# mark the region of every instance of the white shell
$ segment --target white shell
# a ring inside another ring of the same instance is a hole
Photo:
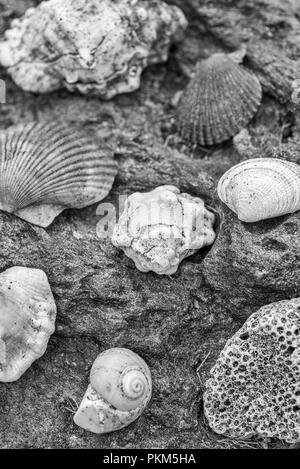
[[[184,258],[193,254],[202,247],[212,244],[215,238],[213,227],[216,216],[205,208],[204,202],[199,198],[182,193],[176,186],[160,186],[150,192],[144,193],[134,193],[126,200],[124,211],[112,234],[112,243],[117,247],[122,248],[126,255],[134,260],[136,266],[140,271],[145,272],[152,270],[158,274],[164,274],[169,275],[175,273],[180,263]]]
[[[101,150],[82,133],[66,126],[53,123],[32,123],[9,128],[5,131],[0,131],[0,209],[16,215],[32,223],[45,227],[49,225],[57,215],[67,208],[81,208],[102,200],[110,190],[117,172],[117,167],[110,154],[105,151]]]
[[[78,426],[95,433],[101,434],[118,430],[127,426],[139,417],[146,407],[151,399],[152,387],[152,383],[150,371],[145,362],[136,354],[128,349],[120,348],[112,348],[100,354],[95,361],[92,367],[90,375],[90,384],[78,409],[74,417],[74,421]]]
[[[49,0],[27,11],[24,17],[12,23],[11,29],[5,32],[5,40],[0,45],[0,62],[8,71],[16,83],[24,90],[41,93],[49,92],[64,87],[71,91],[78,91],[84,94],[92,92],[108,100],[119,93],[130,92],[139,88],[141,73],[147,65],[167,60],[169,47],[172,42],[180,39],[187,25],[187,21],[180,9],[175,6],[170,6],[159,0],[148,2],[133,0]]]
[[[45,353],[49,338],[55,329],[56,307],[46,274],[41,270],[22,267],[13,267],[0,274],[0,382],[9,382],[17,380],[31,365],[37,359]]]
[[[300,210],[300,169],[299,165],[287,161],[274,158],[259,158],[245,161],[231,168],[223,175],[218,184],[218,194],[220,198],[229,208],[235,212],[240,220],[246,222],[254,222],[295,212]]]

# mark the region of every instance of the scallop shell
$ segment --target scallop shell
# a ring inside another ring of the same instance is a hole
[[[22,267],[13,267],[0,274],[0,382],[15,382],[30,367],[33,362],[44,354],[50,337],[55,329],[56,307],[46,274],[41,270]]]
[[[91,93],[98,95],[107,100],[118,94],[133,91],[139,88],[142,70],[150,64],[166,61],[170,44],[181,39],[188,22],[178,7],[169,5],[159,0],[144,2],[132,0],[50,0],[28,10],[23,18],[13,20],[10,29],[6,31],[4,41],[0,43],[0,62],[20,87],[27,91],[43,93],[64,87],[71,91],[78,91],[84,94]]]
[[[295,212],[300,210],[300,169],[299,165],[283,160],[272,158],[259,158],[245,161],[231,168],[223,175],[218,184],[218,194],[220,198],[229,208],[235,212],[240,220],[246,222],[254,222]]]
[[[249,123],[255,114],[261,102],[262,94],[261,86],[256,76],[237,63],[233,58],[232,54],[228,55],[221,53],[213,55],[207,59],[197,63],[195,74],[182,95],[177,108],[177,121],[180,133],[185,140],[201,146],[211,146],[227,140],[236,134]]]
[[[169,275],[175,273],[181,261],[203,247],[212,244],[215,238],[213,227],[215,215],[206,209],[203,201],[199,198],[183,193],[175,186],[160,186],[150,192],[144,193],[134,193],[126,200],[124,211],[120,218],[119,222],[114,229],[112,237],[112,242],[115,246],[123,249],[127,256],[134,260],[136,267],[143,272],[153,271],[159,274]]]
[[[100,354],[95,361],[92,367],[90,375],[90,384],[80,405],[74,417],[74,422],[79,426],[94,433],[108,433],[126,427],[140,416],[148,404],[151,398],[152,388],[152,383],[150,371],[146,363],[136,353],[124,348],[112,348]]]
[[[17,126],[0,132],[0,209],[16,215],[32,223],[45,227],[49,225],[57,215],[67,208],[81,208],[102,200],[107,195],[111,188],[117,171],[115,162],[107,155],[107,151],[102,151],[93,143],[88,140],[84,134],[72,128],[54,123],[33,123],[25,125]]]

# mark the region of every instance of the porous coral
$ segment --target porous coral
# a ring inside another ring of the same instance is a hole
[[[299,334],[300,324],[300,297],[292,300],[285,300],[262,307],[246,321],[244,325],[227,343],[211,372],[211,378],[207,381],[204,396],[204,404],[205,414],[212,429],[218,433],[227,435],[234,438],[246,438],[256,435],[263,437],[276,437],[289,443],[300,442],[300,338]]]

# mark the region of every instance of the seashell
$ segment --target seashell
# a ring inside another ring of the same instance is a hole
[[[221,178],[218,184],[218,194],[220,198],[229,208],[235,212],[240,220],[246,222],[254,222],[295,212],[300,210],[300,168],[298,164],[275,158],[260,158],[256,159],[252,159],[242,162],[228,170]]]
[[[181,261],[203,247],[212,244],[215,238],[213,227],[215,215],[206,209],[203,201],[199,198],[184,193],[180,194],[180,190],[173,186],[160,186],[150,192],[144,193],[134,193],[126,200],[123,214],[121,216],[119,222],[115,227],[112,237],[112,244],[123,249],[127,256],[134,260],[136,267],[143,272],[153,271],[159,274],[171,275],[176,272]]]
[[[131,92],[139,88],[142,71],[147,65],[167,61],[170,44],[181,39],[188,22],[178,7],[169,5],[159,0],[148,2],[140,2],[136,0],[63,0],[49,0],[27,11],[23,18],[11,24],[11,29],[5,32],[5,40],[0,43],[0,62],[20,87],[27,91],[42,93],[49,92],[64,87],[71,91],[78,91],[84,94],[92,93],[108,99],[120,93]]]
[[[10,382],[18,380],[23,373],[30,367],[33,362],[44,354],[50,337],[55,329],[56,307],[46,274],[41,270],[22,267],[13,267],[0,274],[0,382]]]
[[[84,134],[66,126],[54,123],[32,123],[9,128],[0,132],[0,209],[16,215],[32,223],[45,227],[49,225],[57,215],[67,208],[82,208],[102,200],[110,191],[117,171],[115,162],[94,144],[88,140]]]
[[[262,91],[260,83],[254,74],[250,72],[236,62],[238,58],[228,54],[219,53],[213,55],[207,59],[197,63],[195,74],[183,93],[177,107],[177,123],[181,136],[186,140],[194,144],[202,146],[210,146],[224,142],[236,134],[248,124],[255,114],[260,104],[262,96]]]
[[[74,422],[79,426],[94,433],[108,433],[126,427],[140,416],[148,404],[151,398],[152,388],[152,381],[150,371],[146,363],[136,353],[124,348],[112,348],[100,354],[95,361],[92,367],[90,375],[90,383],[79,407],[74,417]]]

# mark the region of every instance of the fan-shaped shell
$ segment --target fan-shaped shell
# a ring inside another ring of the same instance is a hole
[[[250,122],[260,105],[262,94],[261,86],[256,76],[234,61],[231,55],[219,53],[197,63],[195,74],[183,93],[178,104],[177,113],[177,121],[180,133],[184,139],[191,143],[203,146],[210,146],[227,140],[236,134]]]
[[[135,193],[128,197],[125,203],[124,211],[121,216],[119,222],[115,227],[112,237],[112,242],[115,246],[123,249],[127,256],[133,259],[137,268],[143,272],[153,271],[159,274],[171,275],[176,272],[181,261],[205,246],[212,244],[215,238],[215,233],[213,227],[216,216],[205,207],[204,201],[199,198],[183,193],[175,186],[160,186],[149,192],[143,193]]]
[[[300,169],[299,165],[287,161],[274,158],[259,158],[245,161],[229,169],[221,178],[218,184],[218,194],[220,198],[229,208],[235,212],[240,220],[246,222],[254,222],[295,212],[300,210]]]
[[[152,383],[150,371],[145,362],[136,354],[128,349],[120,348],[112,348],[100,354],[95,361],[92,367],[90,375],[90,384],[74,418],[75,423],[79,426],[94,433],[108,433],[122,428],[130,424],[139,417],[151,399],[152,387]]]
[[[0,274],[0,381],[5,382],[16,381],[30,367],[33,362],[44,354],[46,349],[49,338],[55,329],[56,307],[46,274],[41,270],[22,267],[13,267]]]
[[[115,163],[107,150],[102,151],[81,132],[63,125],[54,123],[32,123],[25,125],[16,126],[0,132],[0,209],[14,214],[30,222],[44,227],[49,225],[58,214],[67,208],[81,208],[102,200],[110,190],[117,172]]]

